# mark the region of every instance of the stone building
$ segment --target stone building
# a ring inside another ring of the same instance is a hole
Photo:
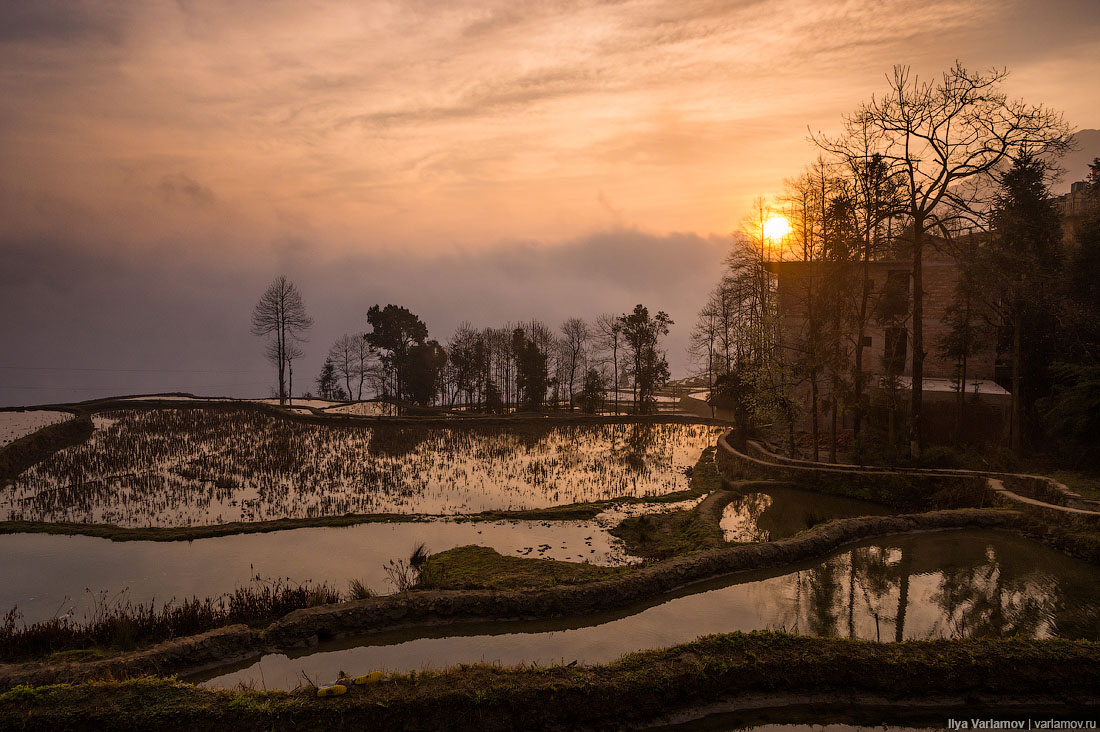
[[[863,339],[862,365],[870,404],[883,403],[888,389],[895,403],[908,408],[912,374],[911,259],[906,256],[869,262],[868,316]],[[924,432],[928,443],[953,442],[959,401],[959,369],[955,360],[941,356],[936,343],[950,330],[944,318],[953,301],[960,268],[951,256],[945,253],[944,241],[932,237],[923,247],[923,315],[925,360],[923,384]],[[837,262],[782,261],[768,263],[776,293],[781,346],[789,363],[805,357],[810,326],[807,314],[811,291],[821,294],[829,277],[836,277]],[[1011,395],[997,383],[997,355],[992,344],[967,359],[965,387],[967,436],[972,439],[1000,441],[1008,436]],[[819,422],[822,434],[830,431],[832,397],[828,377],[819,379]],[[794,390],[801,407],[797,429],[810,431],[812,387],[803,379]],[[856,333],[853,325],[844,327],[839,334],[839,350],[847,360],[846,377],[854,370]],[[854,300],[861,295],[861,279],[856,275],[841,288],[848,313],[859,309]],[[837,416],[838,428],[846,430],[852,427],[851,409],[841,403]]]
[[[1088,181],[1079,181],[1071,184],[1071,188],[1068,192],[1054,199],[1062,214],[1062,223],[1063,241],[1067,247],[1073,247],[1077,244],[1075,238],[1077,229],[1086,218],[1100,210],[1100,190],[1091,188]]]

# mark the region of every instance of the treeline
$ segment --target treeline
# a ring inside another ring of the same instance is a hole
[[[344,334],[332,344],[316,382],[319,398],[334,400],[362,400],[365,395],[423,407],[444,407],[491,413],[553,409],[647,413],[654,411],[656,390],[669,380],[669,367],[661,343],[673,322],[662,310],[653,315],[640,303],[630,313],[601,315],[590,322],[578,317],[566,319],[556,330],[538,319],[479,329],[464,321],[445,344],[429,337],[428,326],[406,307],[391,304],[371,306],[366,315],[367,331]],[[266,355],[278,369],[280,400],[285,401],[291,392],[292,360],[301,356],[300,344],[310,324],[299,291],[281,276],[267,290],[253,313],[253,333],[268,336]]]
[[[716,399],[746,420],[783,424],[793,452],[796,421],[808,421],[814,458],[819,460],[823,438],[831,459],[837,459],[839,424],[847,417],[856,458],[873,443],[918,457],[926,439],[923,426],[925,361],[931,356],[952,365],[956,390],[955,441],[964,441],[973,358],[995,352],[1001,381],[1012,391],[1011,444],[1018,453],[1049,448],[1057,441],[1093,455],[1100,430],[1100,286],[1100,248],[1096,209],[1071,236],[1062,236],[1062,213],[1047,187],[1055,171],[1048,164],[1069,146],[1069,129],[1058,113],[1007,98],[999,89],[1006,72],[972,73],[957,65],[932,83],[915,79],[906,68],[896,68],[887,92],[844,119],[844,131],[836,137],[812,136],[822,154],[799,175],[787,181],[784,196],[770,205],[761,199],[735,239],[723,273],[692,330],[692,353],[714,381]],[[924,262],[931,257],[950,258],[958,274],[950,304],[932,337],[926,337],[925,299],[934,282],[924,281]],[[874,264],[889,261],[905,263],[883,281],[873,279]],[[778,262],[799,262],[785,269],[785,290],[777,289]],[[885,334],[885,342],[869,353],[870,329]],[[1089,183],[1095,202],[1100,171],[1094,165]],[[877,418],[871,435],[867,416],[873,411]]]

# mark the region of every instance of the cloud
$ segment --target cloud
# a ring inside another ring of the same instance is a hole
[[[20,42],[25,43],[62,43],[69,44],[92,40],[101,40],[116,44],[121,38],[121,31],[125,14],[117,4],[87,0],[35,0],[27,2],[15,0],[4,3],[0,15],[0,43]]]
[[[157,187],[158,191],[166,202],[172,204],[181,203],[192,206],[206,206],[212,204],[216,199],[212,191],[185,174],[180,173],[163,176]]]
[[[87,398],[101,394],[165,390],[208,391],[214,387],[240,395],[266,395],[270,380],[259,340],[249,336],[249,315],[256,299],[274,276],[284,273],[297,284],[316,323],[299,369],[310,378],[319,370],[329,344],[343,333],[363,330],[369,305],[394,302],[408,307],[426,321],[433,337],[445,341],[462,320],[487,327],[538,318],[554,327],[573,315],[593,319],[602,312],[624,313],[638,303],[668,312],[677,323],[666,343],[673,370],[682,375],[687,370],[686,341],[696,313],[716,280],[728,242],[684,233],[659,235],[628,229],[613,229],[563,242],[511,241],[478,250],[459,249],[426,258],[397,251],[370,251],[326,257],[301,239],[276,242],[265,257],[213,261],[200,252],[174,246],[127,249],[106,257],[70,242],[8,239],[0,242],[11,285],[0,290],[0,337],[8,354],[6,366],[120,369],[121,373],[6,370],[0,383],[0,405]]]

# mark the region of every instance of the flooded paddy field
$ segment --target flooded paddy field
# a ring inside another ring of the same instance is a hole
[[[195,677],[209,686],[231,688],[240,684],[289,689],[304,683],[303,673],[318,684],[334,681],[340,671],[357,674],[373,670],[404,671],[474,662],[503,664],[606,663],[632,651],[672,646],[707,634],[777,628],[800,634],[884,640],[995,636],[1100,638],[1100,569],[1022,538],[996,531],[961,530],[902,535],[866,541],[823,558],[773,570],[748,572],[697,585],[631,609],[586,617],[543,621],[490,622],[412,629],[331,640],[307,651],[274,654]]]
[[[838,518],[894,514],[890,507],[873,502],[776,485],[765,490],[748,493],[732,501],[724,508],[720,524],[725,541],[738,542],[774,541],[792,536],[819,523]]]
[[[61,451],[0,488],[0,518],[58,522],[107,523],[123,526],[177,526],[296,517],[338,516],[348,513],[406,513],[455,514],[542,507],[622,496],[657,496],[687,487],[684,469],[695,464],[703,448],[714,443],[722,427],[685,424],[551,425],[533,421],[504,426],[312,425],[250,410],[169,408],[144,411],[121,411],[98,416],[96,433],[85,443]]]
[[[254,577],[327,584],[344,591],[352,579],[360,580],[379,595],[395,591],[382,566],[389,560],[405,558],[422,542],[432,553],[471,544],[491,547],[505,555],[575,561],[615,567],[636,560],[625,553],[619,540],[606,533],[607,520],[539,522],[540,521],[370,523],[346,527],[307,528],[259,534],[245,534],[183,542],[117,542],[93,537],[37,534],[0,535],[0,555],[19,559],[0,564],[0,615],[16,605],[28,625],[69,611],[78,620],[91,612],[99,596],[145,604],[192,597],[214,597],[250,583]]]
[[[74,417],[71,413],[58,411],[44,410],[31,410],[27,411],[0,411],[0,448],[47,426],[67,421]]]

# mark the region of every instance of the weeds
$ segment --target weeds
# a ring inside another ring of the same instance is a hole
[[[48,620],[26,625],[19,624],[21,616],[18,608],[12,608],[0,621],[0,661],[41,656],[56,652],[95,648],[129,650],[141,645],[194,634],[236,623],[257,624],[268,622],[297,609],[341,601],[345,598],[339,591],[325,584],[295,584],[282,580],[262,581],[257,576],[251,584],[215,598],[190,598],[178,603],[171,601],[159,607],[154,600],[147,604],[130,602],[120,594],[108,599],[106,592],[95,596],[91,616],[77,622],[70,614],[56,615]]]
[[[420,543],[413,551],[407,559],[391,559],[383,567],[389,580],[397,592],[407,592],[420,583],[422,573],[430,554],[424,543]]]
[[[349,581],[349,598],[355,600],[360,600],[374,597],[375,593],[361,580],[357,578]]]

